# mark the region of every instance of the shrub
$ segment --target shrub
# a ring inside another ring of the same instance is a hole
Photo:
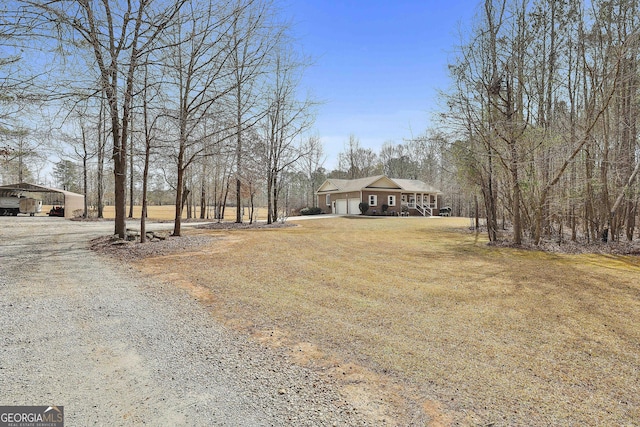
[[[382,207],[382,212],[385,213],[386,213],[389,207],[387,204],[383,204]]]
[[[365,215],[367,212],[369,208],[369,207],[368,203],[364,202],[361,202],[359,205],[359,209],[362,215]]]
[[[300,210],[300,214],[303,215],[317,215],[322,213],[322,210],[318,207],[305,207]]]

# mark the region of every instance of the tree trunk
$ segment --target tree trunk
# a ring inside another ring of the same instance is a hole
[[[118,131],[120,125],[117,116],[117,112],[114,118],[112,115],[112,129],[114,145],[113,147],[114,179],[114,200],[115,210],[114,233],[124,240],[126,233],[126,208],[125,210],[126,202],[125,192],[126,190],[126,156],[122,153],[125,147],[123,146],[122,139]]]
[[[474,220],[475,227],[476,232],[480,229],[479,204],[478,198],[477,194],[474,194],[474,208],[475,210],[474,215],[475,222]]]
[[[236,219],[235,223],[242,223],[242,209],[241,204],[242,200],[241,196],[242,184],[241,180],[243,147],[242,146],[242,91],[241,78],[237,75],[241,70],[236,67],[236,81],[237,85],[236,92],[236,133],[237,131],[236,140]],[[236,66],[239,67],[238,61],[236,56]],[[235,54],[239,53],[236,48]]]
[[[254,194],[256,194],[252,191],[251,190],[250,197],[250,224],[253,224],[255,211],[254,208]]]
[[[273,211],[272,191],[273,185],[273,179],[271,173],[272,172],[268,172],[267,177],[267,224],[272,224],[274,220]]]
[[[146,236],[146,222],[148,202],[147,203],[148,180],[149,167],[150,151],[150,143],[147,135],[147,140],[146,145],[144,161],[143,177],[142,188],[142,207],[140,223],[140,242],[145,244]]]
[[[517,245],[522,245],[522,234],[521,211],[521,191],[518,179],[518,167],[512,163],[511,171],[512,185],[512,205],[513,227],[513,243]],[[515,147],[512,147],[512,151],[515,151]]]
[[[273,180],[272,187],[272,194],[273,200],[272,204],[273,210],[273,221],[277,223],[278,217],[278,199],[279,195],[278,182],[277,175],[274,171],[272,179]]]
[[[609,212],[608,221],[609,226],[609,230],[611,234],[611,240],[615,240],[613,233],[615,230],[614,226],[617,212],[627,192],[634,182],[640,170],[640,162],[637,162],[635,167],[631,175],[628,179],[626,183],[619,193],[614,203]]]
[[[105,124],[104,111],[104,92],[103,94],[100,103],[97,134],[98,135],[97,170],[97,218],[103,218],[104,214],[103,210],[104,206],[104,202],[103,198],[104,194],[104,163],[105,155],[106,137],[107,133],[104,129]]]
[[[205,219],[206,209],[207,203],[206,196],[206,192],[204,175],[203,175],[201,184],[200,203],[200,219]]]
[[[175,214],[174,223],[173,236],[181,236],[181,220],[184,200],[183,196],[184,174],[185,173],[183,165],[184,151],[184,146],[181,142],[180,146],[177,164],[177,181],[176,185],[175,208]]]
[[[83,151],[83,159],[82,157],[83,165],[83,193],[84,195],[83,218],[88,218],[88,169],[87,162],[88,158],[86,144],[86,138],[84,130],[84,126],[82,129]]]
[[[134,214],[134,158],[133,121],[133,117],[131,120],[131,131],[130,133],[131,137],[129,149],[129,196],[129,209],[128,218],[133,218]]]
[[[493,242],[497,240],[497,231],[498,227],[497,212],[497,189],[494,180],[492,156],[490,151],[488,161],[489,165],[488,179],[487,177],[488,184],[483,191],[484,193],[485,205],[487,217],[487,230],[489,241]]]

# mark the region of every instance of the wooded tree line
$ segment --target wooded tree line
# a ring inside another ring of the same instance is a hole
[[[450,67],[452,87],[443,93],[442,126],[399,144],[388,142],[377,152],[361,146],[355,134],[349,138],[333,172],[322,169],[324,158],[319,136],[301,138],[312,124],[314,101],[299,93],[300,76],[309,61],[299,54],[274,3],[268,0],[228,0],[210,3],[190,0],[89,1],[85,0],[40,2],[25,0],[6,3],[0,23],[0,70],[0,133],[14,145],[0,144],[0,154],[22,176],[35,172],[24,167],[27,158],[37,173],[43,129],[24,129],[17,118],[41,109],[58,111],[47,137],[68,142],[71,154],[84,167],[83,186],[97,194],[96,206],[101,209],[106,188],[116,206],[116,233],[124,234],[125,207],[141,200],[146,207],[150,189],[160,201],[162,183],[170,184],[176,209],[175,234],[179,235],[183,206],[189,215],[222,217],[225,206],[236,205],[236,221],[242,221],[242,205],[251,206],[264,193],[271,223],[294,197],[298,206],[315,204],[314,191],[326,177],[355,178],[383,173],[393,177],[421,179],[441,189],[455,213],[486,217],[489,239],[498,240],[501,229],[510,228],[515,243],[552,237],[589,241],[634,238],[638,213],[638,146],[637,142],[639,27],[638,0],[585,1],[569,0],[484,0]]]
[[[407,139],[400,143],[389,141],[385,142],[377,151],[361,145],[359,138],[353,134],[349,136],[343,151],[338,154],[337,168],[328,172],[321,168],[316,175],[318,186],[327,178],[354,179],[379,175],[384,175],[394,178],[421,180],[437,188],[442,191],[443,196],[440,202],[452,208],[456,215],[470,215],[471,209],[468,200],[468,190],[460,186],[451,152],[448,136],[442,132],[429,129],[419,136]]]
[[[86,0],[45,2],[26,0],[3,5],[2,38],[3,75],[16,77],[3,79],[3,85],[12,84],[1,119],[20,121],[8,106],[21,105],[19,93],[28,93],[34,101],[21,103],[57,111],[58,126],[53,126],[54,139],[68,143],[72,157],[85,166],[83,186],[96,188],[98,216],[102,214],[106,186],[111,186],[116,213],[115,234],[125,236],[126,205],[133,206],[136,193],[146,213],[150,176],[162,176],[175,193],[175,235],[180,235],[183,208],[192,209],[194,199],[199,199],[201,218],[209,205],[215,207],[214,217],[221,218],[230,198],[234,196],[238,222],[242,220],[243,205],[252,202],[258,188],[267,187],[268,222],[274,221],[279,214],[283,178],[299,160],[317,150],[317,138],[302,138],[312,124],[315,102],[300,92],[300,78],[309,61],[299,52],[275,3],[269,0],[229,0],[210,2],[183,0],[91,1]],[[17,123],[7,123],[2,132],[8,136]],[[110,165],[113,171],[112,181],[106,175]],[[4,154],[17,152],[14,146]]]
[[[450,65],[452,87],[446,95],[447,110],[442,113],[443,124],[454,131],[450,134],[451,151],[459,178],[478,194],[486,215],[489,239],[496,240],[504,219],[513,226],[513,242],[518,244],[528,237],[536,243],[548,237],[586,241],[632,239],[636,229],[639,189],[636,178],[638,171],[638,82],[640,12],[637,0],[596,0],[589,2],[570,0],[484,0],[472,30],[459,49],[456,61]]]

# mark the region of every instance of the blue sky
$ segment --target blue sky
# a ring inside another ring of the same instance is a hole
[[[401,144],[404,138],[421,135],[430,123],[429,119],[437,104],[437,91],[448,86],[447,64],[460,40],[460,28],[469,27],[480,0],[443,1],[439,0],[290,0],[289,14],[294,22],[294,32],[305,52],[314,58],[315,63],[306,73],[303,84],[315,97],[324,101],[318,112],[315,129],[321,138],[327,158],[324,167],[330,170],[336,166],[338,153],[342,151],[351,133],[359,138],[361,145],[377,151],[386,140]]]

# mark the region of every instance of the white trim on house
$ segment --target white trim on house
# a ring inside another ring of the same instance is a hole
[[[346,179],[327,179],[319,188],[316,193],[319,196],[323,194],[331,200],[338,200],[344,198],[352,199],[352,194],[358,191],[361,202],[365,202],[370,206],[378,206],[378,196],[383,197],[389,207],[406,207],[406,209],[412,209],[425,216],[433,215],[433,209],[437,209],[437,197],[442,193],[437,189],[419,180],[399,179],[390,178],[384,175],[370,177],[350,180]],[[363,200],[365,191],[368,195],[367,200]]]

